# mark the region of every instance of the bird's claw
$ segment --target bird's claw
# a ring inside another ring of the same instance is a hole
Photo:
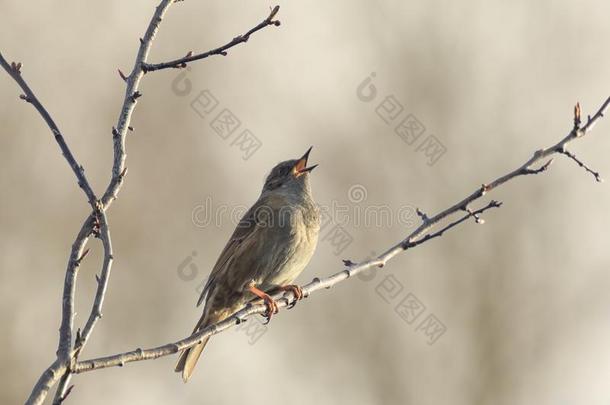
[[[262,299],[264,304],[266,308],[265,312],[261,315],[266,318],[265,324],[268,324],[274,314],[278,313],[279,308],[276,302],[273,298],[263,291],[257,287],[253,281],[247,285],[247,289],[253,294]]]
[[[297,285],[289,285],[285,286],[281,286],[280,290],[290,292],[292,292],[294,296],[294,300],[288,305],[286,309],[292,309],[296,304],[299,301],[304,297],[303,291],[301,287]]]
[[[263,296],[263,301],[266,308],[266,311],[262,314],[265,318],[267,322],[264,322],[265,325],[269,323],[273,315],[279,312],[279,309],[277,304],[275,300],[269,296],[268,295],[264,297]]]

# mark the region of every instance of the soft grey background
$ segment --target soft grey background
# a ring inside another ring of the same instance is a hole
[[[195,287],[208,273],[234,226],[227,219],[218,226],[194,227],[191,210],[210,196],[215,204],[251,204],[257,197],[265,174],[280,160],[296,157],[313,144],[312,161],[321,165],[313,174],[314,195],[322,205],[334,201],[351,206],[347,191],[355,184],[367,188],[366,204],[421,207],[430,213],[443,209],[479,186],[523,162],[536,149],[554,143],[570,130],[573,104],[579,99],[585,113],[592,113],[609,94],[610,58],[603,48],[610,33],[608,1],[339,1],[280,2],[282,27],[270,27],[227,55],[190,65],[193,93],[180,98],[170,88],[179,71],[171,70],[146,75],[132,124],[136,130],[128,139],[127,183],[109,213],[116,258],[103,316],[82,358],[162,344],[187,335],[198,317]],[[467,224],[394,260],[369,283],[354,279],[278,315],[265,335],[251,346],[244,332],[230,331],[212,340],[191,382],[185,386],[173,371],[175,356],[77,376],[69,403],[104,403],[325,404],[608,404],[610,400],[610,305],[607,242],[609,190],[567,159],[558,159],[546,175],[519,179],[489,196],[506,202],[503,208],[485,214],[486,225]],[[0,403],[21,403],[44,368],[53,360],[58,337],[61,288],[70,245],[89,208],[48,129],[35,111],[18,99],[19,90],[6,74],[0,74],[0,206],[0,348]],[[26,78],[57,121],[96,190],[106,186],[111,166],[111,133],[125,89],[115,69],[128,72],[156,1],[65,2],[0,0],[0,49],[9,60],[21,61]],[[216,47],[261,21],[272,4],[265,1],[180,2],[169,11],[150,56],[154,62]],[[432,168],[415,148],[404,143],[375,113],[376,102],[364,103],[356,97],[356,86],[373,71],[380,97],[392,94],[447,146],[447,153]],[[339,257],[328,242],[322,242],[300,282],[341,269],[340,258],[359,260],[400,240],[413,228],[397,224],[381,227],[345,226],[355,240]],[[216,135],[188,105],[198,90],[209,89],[264,145],[246,162],[237,148]],[[415,295],[447,326],[447,332],[431,347],[415,326],[404,323],[374,290],[390,272]],[[603,120],[592,134],[573,146],[579,156],[608,176],[609,122]],[[79,272],[76,325],[84,324],[100,263],[100,244],[93,240],[93,251]],[[177,265],[195,250],[198,280],[187,282],[177,277]]]

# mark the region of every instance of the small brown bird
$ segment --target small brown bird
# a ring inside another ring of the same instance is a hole
[[[317,165],[306,167],[311,147],[300,159],[284,161],[275,166],[266,179],[259,199],[244,215],[221,254],[211,272],[197,304],[205,303],[202,316],[195,326],[193,334],[232,315],[249,301],[257,297],[263,299],[267,309],[266,316],[269,320],[278,309],[277,305],[268,293],[284,290],[293,291],[297,299],[303,298],[301,288],[290,284],[304,269],[310,260],[316,247],[320,224],[319,210],[312,198],[309,174]],[[202,343],[185,350],[180,355],[175,371],[182,373],[183,380],[187,382],[208,340],[206,338]]]

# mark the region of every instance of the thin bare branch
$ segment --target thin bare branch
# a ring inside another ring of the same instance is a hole
[[[85,221],[73,245],[65,278],[62,305],[62,320],[60,328],[60,340],[57,360],[42,374],[25,404],[41,404],[48,394],[49,389],[61,379],[54,401],[65,398],[70,377],[69,366],[81,351],[101,314],[101,309],[107,286],[112,260],[112,252],[109,234],[104,213],[116,198],[126,173],[125,161],[126,157],[125,140],[132,114],[135,107],[140,79],[144,75],[140,65],[145,62],[158,27],[173,0],[162,0],[155,10],[144,37],[140,42],[140,46],[132,72],[127,79],[126,93],[119,117],[117,127],[113,130],[114,160],[111,180],[100,202],[94,197],[92,205],[93,211]],[[93,305],[86,325],[72,351],[72,343],[74,312],[74,304],[77,269],[84,254],[83,250],[91,234],[99,236],[104,247],[104,260]],[[47,112],[48,122],[54,123]],[[64,151],[64,153],[72,168],[72,163]],[[8,72],[12,77],[17,73]],[[84,177],[81,167],[79,173]],[[56,136],[61,135],[57,129]],[[63,141],[63,137],[58,138]]]
[[[82,261],[90,250],[83,251],[90,234],[90,229],[86,221],[74,242],[67,269],[65,279],[62,303],[62,319],[59,331],[59,339],[57,357],[67,365],[70,357],[74,316],[74,296],[77,271]],[[93,208],[97,207],[97,198],[86,177],[83,168],[76,160],[54,120],[30,88],[23,77],[21,70],[21,63],[8,63],[0,53],[0,64],[22,89],[24,93],[20,98],[33,105],[40,114],[51,130],[65,158],[76,176],[79,185],[83,190],[88,199],[89,203]],[[57,373],[45,372],[41,378],[48,376],[55,377]],[[67,392],[63,392],[63,397],[67,396]],[[63,368],[67,370],[67,366]]]
[[[53,405],[58,405],[62,403],[67,397],[71,392],[74,386],[75,385],[70,385],[71,380],[73,375],[67,367],[58,384],[53,401]]]
[[[125,164],[126,158],[126,136],[129,131],[133,131],[130,122],[137,101],[142,95],[138,87],[144,74],[150,49],[160,23],[168,9],[177,0],[162,0],[155,10],[144,36],[140,41],[139,49],[131,72],[127,77],[119,68],[118,73],[126,83],[125,95],[116,127],[112,128],[114,156],[111,179],[99,202],[85,178],[82,166],[77,165],[54,122],[30,90],[20,76],[21,63],[9,65],[2,57],[3,66],[24,90],[23,99],[34,104],[51,128],[66,158],[75,172],[81,186],[90,197],[90,201],[93,211],[84,222],[73,244],[65,278],[62,305],[62,322],[60,328],[60,340],[57,353],[57,360],[41,375],[26,404],[39,404],[43,402],[52,386],[59,382],[55,397],[54,403],[62,403],[69,394],[73,386],[69,386],[72,374],[71,369],[89,338],[100,317],[108,282],[113,259],[112,246],[105,213],[119,193],[127,171]],[[78,330],[72,348],[72,339],[74,327],[74,307],[76,280],[79,266],[90,250],[84,250],[91,235],[101,239],[104,250],[104,258],[100,275],[96,275],[98,285],[89,317],[82,331]],[[225,46],[222,50],[213,50],[206,55],[200,55],[192,60],[203,59],[217,51],[225,55],[228,48],[247,41],[250,35],[269,25],[280,25],[272,19],[280,9],[276,6],[265,21]]]
[[[600,175],[599,172],[597,172],[593,170],[584,163],[584,162],[577,158],[575,154],[571,152],[566,149],[565,148],[562,152],[559,152],[568,157],[578,164],[579,166],[583,168],[588,172],[592,174],[597,182],[603,182],[603,180]]]
[[[64,288],[62,302],[62,319],[60,327],[60,336],[57,353],[57,358],[55,362],[45,370],[34,387],[26,404],[41,404],[48,394],[50,388],[54,386],[62,376],[69,372],[69,366],[71,362],[71,347],[74,318],[74,303],[76,280],[78,269],[84,256],[84,248],[90,237],[93,228],[94,218],[91,214],[84,222],[73,244],[67,267],[64,283]]]
[[[131,73],[127,76],[120,72],[127,84],[123,103],[119,115],[117,126],[112,130],[114,150],[113,166],[111,179],[101,200],[103,208],[105,211],[116,197],[123,183],[125,171],[126,151],[125,143],[131,120],[134,109],[141,94],[139,90],[140,82],[144,74],[143,65],[145,65],[154,39],[161,23],[169,7],[173,4],[173,0],[162,0],[160,4],[158,5],[145,33],[144,37],[140,39],[139,48]]]
[[[585,126],[580,128],[580,107],[578,106],[578,121],[568,135],[556,144],[548,148],[539,150],[521,166],[489,183],[483,185],[461,201],[431,217],[418,209],[417,213],[423,223],[407,237],[376,258],[359,263],[355,263],[350,260],[344,260],[345,269],[325,278],[317,278],[301,288],[305,298],[313,292],[330,288],[341,282],[373,267],[384,267],[388,261],[400,253],[440,236],[470,218],[476,218],[478,223],[483,223],[480,215],[489,209],[500,207],[501,203],[492,200],[485,206],[475,211],[469,208],[470,204],[484,196],[489,192],[516,177],[542,173],[548,169],[552,161],[549,156],[562,152],[567,144],[589,132],[603,115],[610,105],[610,96],[593,117],[589,117]],[[267,308],[259,303],[250,303],[232,316],[220,322],[205,328],[199,332],[178,341],[146,350],[139,348],[128,352],[77,362],[72,368],[72,372],[81,373],[109,367],[122,366],[130,362],[154,359],[172,354],[202,342],[205,338],[224,331],[256,314],[263,314]],[[296,297],[291,291],[272,296],[277,300],[279,309],[292,305]],[[433,228],[438,227],[445,218],[462,211],[467,211],[466,215],[434,232],[430,233]],[[539,169],[532,168],[549,158]]]
[[[488,210],[493,208],[497,208],[501,207],[502,203],[494,200],[491,200],[488,204],[481,208],[475,211],[470,210],[466,210],[468,214],[457,220],[454,221],[435,232],[430,234],[426,234],[425,236],[418,240],[406,243],[403,244],[403,249],[406,250],[417,246],[429,240],[434,238],[443,236],[444,232],[445,232],[467,220],[472,217],[473,217],[478,224],[484,224],[484,220],[479,216],[483,213]]]
[[[97,278],[98,284],[94,301],[89,317],[83,329],[75,343],[74,356],[78,355],[90,337],[96,323],[102,316],[102,309],[112,265],[114,259],[112,245],[109,228],[107,222],[106,214],[101,210],[98,212],[100,225],[100,237],[104,250],[104,257],[102,266],[101,275]]]
[[[102,198],[98,201],[85,176],[83,168],[77,163],[55,123],[21,76],[21,63],[8,63],[0,53],[0,63],[26,94],[19,96],[25,101],[33,104],[51,129],[58,144],[88,198],[93,210],[83,224],[73,244],[66,271],[62,304],[62,319],[56,360],[40,377],[26,403],[39,404],[43,402],[51,388],[59,381],[54,404],[62,403],[74,387],[69,385],[72,374],[84,372],[168,355],[201,342],[204,338],[221,332],[241,322],[245,322],[251,316],[264,313],[267,307],[258,303],[251,303],[231,317],[182,340],[147,350],[140,349],[92,360],[78,361],[78,357],[86,344],[101,314],[113,260],[112,244],[105,212],[117,197],[123,183],[126,172],[126,134],[132,129],[129,124],[137,101],[142,95],[138,87],[145,72],[169,68],[184,68],[190,62],[203,59],[213,55],[226,55],[230,48],[248,41],[251,35],[270,25],[279,26],[280,22],[273,19],[279,10],[279,6],[274,7],[268,17],[252,29],[222,46],[207,52],[194,55],[190,51],[185,57],[159,64],[148,64],[147,60],[153,40],[169,6],[179,0],[161,0],[140,43],[139,49],[131,73],[127,76],[119,69],[119,74],[126,84],[126,91],[116,127],[112,128],[114,154],[112,174]],[[568,135],[555,145],[538,151],[520,167],[493,181],[483,185],[458,203],[431,217],[418,210],[423,223],[406,238],[376,258],[358,264],[345,260],[346,269],[323,279],[317,278],[302,288],[305,297],[316,291],[329,288],[340,282],[372,267],[382,267],[399,253],[441,236],[447,231],[471,218],[481,225],[485,221],[480,217],[484,212],[502,205],[494,200],[474,211],[469,206],[495,188],[519,176],[540,174],[549,168],[553,160],[550,156],[558,153],[566,155],[595,176],[596,180],[601,181],[599,175],[566,149],[566,145],[590,131],[608,108],[610,101],[609,97],[593,117],[588,117],[586,124],[582,127],[581,110],[579,103],[574,107],[574,126]],[[101,239],[104,250],[104,258],[100,275],[96,276],[98,286],[89,316],[83,330],[77,330],[73,346],[75,288],[79,266],[89,251],[85,249],[91,235]],[[279,308],[289,307],[296,300],[293,292],[275,294]],[[443,220],[459,212],[467,214],[442,227]]]
[[[74,385],[69,385],[67,388],[63,389],[64,388],[60,389],[59,388],[53,401],[53,405],[59,405],[65,401],[66,399],[71,393],[74,387]],[[72,375],[68,374],[67,381],[69,381],[71,376]]]
[[[0,52],[0,64],[19,86],[25,94],[21,94],[20,98],[34,106],[49,127],[65,158],[70,166],[76,177],[79,185],[83,190],[88,199],[89,204],[93,207],[97,199],[85,175],[83,167],[77,162],[66,142],[61,132],[51,116],[28,85],[23,77],[21,72],[22,64],[13,62],[9,64]]]
[[[251,35],[271,25],[276,26],[280,26],[280,21],[273,19],[279,11],[280,6],[275,6],[267,18],[244,34],[236,37],[226,44],[217,48],[206,52],[193,55],[192,51],[188,52],[186,56],[171,61],[154,64],[149,64],[145,63],[142,65],[144,72],[148,72],[158,70],[170,68],[185,68],[188,62],[199,60],[215,55],[219,55],[226,56],[229,49],[235,46],[248,41]]]
[[[96,276],[98,284],[94,301],[89,317],[82,331],[78,330],[76,336],[73,349],[69,356],[69,362],[74,363],[78,358],[78,356],[90,337],[96,323],[102,316],[101,310],[103,305],[113,260],[113,253],[110,233],[105,212],[100,209],[95,212],[95,216],[91,221],[99,225],[99,238],[101,239],[104,250],[104,256],[101,273],[101,276]],[[59,382],[54,399],[53,404],[61,404],[69,394],[72,386],[70,387],[71,373],[68,367]],[[86,250],[78,260],[79,264],[87,254],[89,250]]]

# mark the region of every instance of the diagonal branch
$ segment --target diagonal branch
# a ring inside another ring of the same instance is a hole
[[[575,162],[581,167],[585,169],[588,173],[592,174],[597,182],[603,182],[603,180],[598,172],[597,172],[593,170],[585,163],[576,157],[576,155],[566,149],[564,149],[561,153],[571,159]]]
[[[199,60],[215,55],[219,55],[226,56],[229,49],[235,46],[248,41],[251,35],[264,28],[271,25],[280,26],[280,21],[273,19],[279,10],[279,6],[275,6],[268,17],[256,26],[244,34],[236,37],[226,44],[222,46],[206,52],[194,55],[191,51],[184,57],[163,63],[151,64],[144,63],[142,66],[145,73],[151,71],[172,68],[186,68],[188,62]]]
[[[403,246],[404,250],[410,249],[419,245],[426,242],[431,239],[443,236],[444,233],[449,230],[467,220],[472,217],[477,223],[482,224],[485,222],[480,218],[480,214],[488,210],[493,208],[497,208],[501,207],[502,203],[494,200],[491,200],[487,205],[475,211],[467,209],[467,214],[445,226],[439,230],[434,232],[430,234],[427,234],[420,239],[412,242],[406,243]],[[346,261],[348,266],[352,262]]]
[[[34,106],[50,129],[64,156],[70,166],[76,177],[79,185],[83,190],[87,196],[89,204],[93,207],[97,199],[84,173],[83,167],[77,162],[58,127],[50,115],[23,78],[21,70],[22,64],[13,62],[9,64],[0,52],[0,64],[4,69],[19,86],[25,92],[19,97]]]
[[[74,315],[74,298],[77,272],[81,262],[88,251],[83,252],[91,231],[91,219],[87,219],[83,225],[73,245],[65,276],[62,304],[62,319],[59,331],[59,339],[57,352],[58,358],[67,364],[69,360],[73,329]],[[40,114],[51,130],[64,156],[75,175],[79,185],[85,193],[91,206],[95,209],[98,203],[97,198],[90,185],[84,173],[84,169],[76,160],[54,120],[27,84],[21,73],[21,63],[8,63],[0,53],[0,64],[21,88],[24,92],[20,98],[33,105]],[[42,378],[51,374],[44,372]],[[39,379],[39,383],[44,382]]]
[[[317,278],[301,288],[305,297],[317,291],[329,288],[351,277],[374,267],[383,267],[387,262],[400,253],[433,239],[442,236],[444,232],[450,230],[472,217],[479,223],[483,223],[480,215],[488,209],[500,207],[501,203],[492,200],[486,206],[474,211],[468,206],[492,190],[517,177],[543,173],[549,168],[552,160],[548,160],[537,168],[533,168],[555,154],[563,153],[568,144],[588,133],[610,106],[610,96],[602,105],[593,117],[589,117],[587,123],[581,127],[580,122],[580,107],[575,115],[575,125],[568,135],[556,144],[550,147],[536,151],[532,157],[519,167],[489,183],[483,185],[461,201],[431,217],[418,210],[418,214],[422,220],[422,224],[403,240],[376,258],[359,263],[354,263],[349,260],[344,261],[345,269],[325,278]],[[266,310],[265,306],[259,303],[250,303],[232,316],[220,322],[205,328],[199,332],[178,341],[153,348],[144,350],[140,348],[128,352],[77,362],[72,368],[72,373],[81,373],[114,366],[122,366],[126,363],[154,359],[172,354],[202,342],[206,338],[224,331],[256,314],[263,314]],[[294,302],[296,296],[291,292],[274,295],[279,308],[287,307]],[[464,210],[467,214],[434,232],[430,233],[433,228],[437,228],[445,218]]]

